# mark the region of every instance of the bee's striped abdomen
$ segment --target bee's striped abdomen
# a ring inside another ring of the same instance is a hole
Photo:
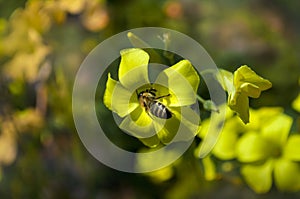
[[[172,114],[171,113],[166,106],[161,103],[157,101],[152,101],[150,104],[150,113],[159,118],[166,119],[168,119],[172,117]]]

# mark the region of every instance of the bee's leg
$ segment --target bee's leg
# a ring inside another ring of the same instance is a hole
[[[148,116],[153,120],[154,119],[150,113],[151,112],[147,112]]]
[[[145,106],[144,105],[145,109],[145,110],[148,115],[152,120],[153,118],[149,111],[150,111],[146,104],[144,104]]]

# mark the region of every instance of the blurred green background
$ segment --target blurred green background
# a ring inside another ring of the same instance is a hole
[[[220,180],[208,182],[203,177],[200,164],[202,160],[196,160],[189,151],[173,169],[173,175],[167,180],[156,179],[148,175],[123,173],[104,166],[91,156],[80,141],[72,119],[71,100],[73,82],[77,71],[85,56],[98,44],[114,34],[133,28],[152,26],[174,29],[188,35],[203,45],[219,67],[233,71],[241,65],[247,64],[260,75],[270,80],[274,85],[259,100],[251,101],[251,107],[258,108],[262,106],[282,106],[289,115],[296,119],[298,115],[290,106],[299,92],[298,80],[300,76],[300,1],[236,0],[223,1],[219,0],[206,1],[188,0],[53,0],[14,0],[8,1],[0,0],[0,174],[0,198],[116,198],[120,199],[143,198],[253,198],[300,198],[300,193],[280,193],[274,188],[267,194],[257,195],[234,175],[221,177]],[[136,139],[117,137],[116,142],[139,145]],[[295,129],[300,127],[295,123]]]

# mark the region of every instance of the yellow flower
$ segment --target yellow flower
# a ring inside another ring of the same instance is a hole
[[[258,98],[262,91],[266,90],[272,87],[272,83],[256,74],[249,66],[243,65],[234,72],[234,74],[224,70],[221,70],[221,77],[218,78],[221,83],[223,87],[228,93],[228,105],[231,109],[237,113],[244,123],[249,123],[249,101],[248,97],[254,98]]]
[[[148,69],[149,55],[143,50],[136,48],[126,49],[121,51],[121,60],[118,72],[119,81],[112,79],[109,73],[103,100],[106,107],[117,114],[123,119],[119,126],[123,130],[135,137],[139,138],[144,144],[150,147],[156,147],[161,141],[164,145],[170,143],[175,136],[177,131],[180,129],[186,133],[175,140],[188,140],[193,138],[197,133],[199,127],[200,119],[199,115],[189,106],[196,103],[196,94],[200,80],[199,76],[191,64],[188,60],[183,60],[168,68],[159,73],[154,83],[150,83],[148,76]],[[172,116],[168,119],[159,118],[152,113],[140,104],[138,94],[142,92],[148,91],[153,88],[152,92],[159,99],[155,99],[171,112]],[[166,96],[160,98],[160,96]]]
[[[260,117],[263,123],[260,129],[256,129],[250,130],[243,134],[236,144],[236,151],[237,159],[244,164],[241,168],[241,173],[248,185],[257,193],[263,193],[267,192],[271,189],[273,180],[278,189],[282,191],[300,191],[300,151],[299,147],[300,143],[300,134],[289,134],[293,121],[291,117],[281,112],[272,116],[269,112],[265,113],[259,110],[255,114],[267,114],[268,117]],[[260,115],[256,115],[258,119]]]

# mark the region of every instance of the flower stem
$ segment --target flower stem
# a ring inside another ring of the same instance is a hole
[[[219,109],[218,108],[214,102],[210,100],[206,100],[201,97],[202,96],[197,95],[196,96],[199,102],[200,101],[203,105],[204,109],[210,111],[214,111],[218,113],[219,113]]]
[[[204,100],[201,96],[197,95],[196,96],[198,100],[199,101],[203,104],[204,104],[206,100]]]

